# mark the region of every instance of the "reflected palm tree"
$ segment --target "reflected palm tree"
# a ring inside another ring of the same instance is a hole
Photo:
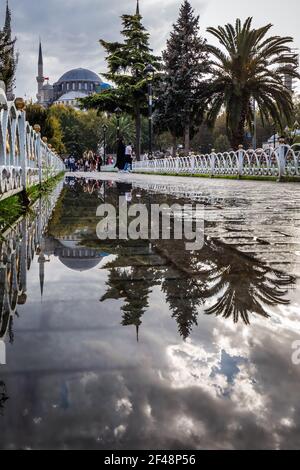
[[[289,301],[286,297],[287,292],[295,283],[294,277],[271,269],[258,261],[246,257],[215,242],[207,242],[202,250],[195,252],[189,252],[185,250],[183,241],[174,240],[171,242],[160,240],[153,243],[153,249],[166,263],[164,267],[148,266],[142,265],[142,258],[129,256],[128,242],[120,243],[116,259],[105,267],[109,272],[107,284],[108,290],[101,300],[102,302],[109,299],[124,299],[124,305],[121,309],[123,315],[122,326],[134,325],[138,331],[142,323],[142,318],[148,308],[149,296],[151,289],[154,285],[159,285],[166,296],[166,301],[178,326],[178,330],[183,339],[187,339],[198,322],[199,308],[201,307],[205,314],[232,318],[235,324],[242,320],[246,325],[250,324],[251,316],[256,314],[264,318],[269,318],[268,307],[279,305],[288,305]]]
[[[295,278],[271,269],[258,261],[243,256],[231,250],[215,245],[211,245],[211,251],[216,252],[213,260],[215,265],[206,274],[206,281],[212,286],[206,289],[204,297],[208,299],[218,298],[211,307],[205,309],[205,314],[220,316],[227,318],[232,317],[235,324],[241,318],[244,323],[250,325],[250,315],[255,314],[265,318],[271,317],[266,310],[267,307],[279,305],[287,305],[291,302],[285,297],[288,292],[288,288],[295,283]]]
[[[289,288],[295,284],[295,277],[271,269],[259,261],[248,258],[235,251],[215,242],[207,242],[202,250],[195,252],[186,251],[182,241],[173,241],[169,243],[158,241],[155,248],[164,255],[177,271],[182,278],[171,284],[165,281],[161,284],[166,295],[166,299],[178,323],[180,333],[184,338],[188,337],[193,325],[197,325],[197,308],[201,305],[212,301],[212,306],[205,308],[205,314],[232,318],[236,324],[240,318],[246,325],[250,325],[250,315],[255,314],[268,319],[267,307],[289,304],[289,300],[285,298]]]

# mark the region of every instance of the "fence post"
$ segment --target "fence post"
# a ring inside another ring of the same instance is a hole
[[[195,172],[195,157],[193,154],[191,157],[190,155],[191,167],[191,173],[194,174]]]
[[[34,129],[37,134],[36,148],[37,158],[38,167],[39,185],[43,184],[42,183],[42,167],[41,148],[41,128],[37,123],[34,127]]]
[[[212,153],[210,155],[210,166],[211,173],[210,175],[212,179],[215,175],[215,164],[216,158],[215,149],[212,149]]]
[[[277,162],[278,160],[279,175],[278,182],[282,181],[283,178],[285,174],[285,168],[286,164],[285,159],[285,150],[286,148],[284,139],[279,139],[278,155]]]
[[[243,175],[243,168],[244,154],[243,145],[239,145],[238,150],[238,176],[240,179]]]
[[[43,137],[42,140],[44,145],[43,148],[43,155],[41,155],[41,164],[42,170],[41,168],[42,176],[42,181],[44,181],[44,176],[46,172],[46,181],[47,179],[47,157],[48,145],[48,141],[47,137]],[[44,174],[43,171],[43,156],[44,158]]]
[[[20,164],[22,171],[22,181],[23,191],[26,191],[27,187],[27,162],[26,139],[26,124],[25,105],[25,101],[21,98],[16,98],[15,102],[15,106],[17,110],[20,114],[19,121],[19,129],[20,151]]]

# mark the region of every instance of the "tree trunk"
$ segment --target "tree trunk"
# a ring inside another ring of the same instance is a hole
[[[172,135],[173,140],[172,155],[174,159],[176,157],[177,143],[177,139],[176,135]]]
[[[230,141],[232,146],[233,150],[238,150],[239,145],[244,145],[244,134],[245,130],[244,128],[244,124],[240,124],[238,128],[234,131],[232,133]]]
[[[136,136],[136,157],[137,161],[140,161],[141,159],[141,118],[140,107],[138,106],[136,107],[135,116]]]
[[[240,145],[244,145],[245,141],[245,129],[246,115],[247,111],[243,110],[241,114],[241,117],[238,125],[236,129],[232,130],[230,138],[230,142],[232,146],[233,150],[237,150],[239,146]]]
[[[185,126],[185,132],[184,136],[185,144],[185,155],[188,156],[190,151],[190,127],[188,122]]]

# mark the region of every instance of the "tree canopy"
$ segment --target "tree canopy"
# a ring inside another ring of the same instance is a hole
[[[190,149],[190,135],[201,122],[204,114],[204,109],[202,105],[201,95],[206,82],[205,77],[209,70],[209,63],[205,40],[200,37],[199,16],[196,16],[189,1],[185,0],[181,6],[178,19],[168,40],[166,49],[163,53],[163,70],[162,79],[158,91],[158,99],[155,120],[158,125],[163,129],[168,129],[172,134],[175,139],[184,135],[185,145],[185,152],[188,153]]]
[[[15,83],[15,76],[18,60],[18,56],[15,51],[16,38],[12,38],[11,19],[11,12],[8,4],[6,10],[6,15],[4,27],[0,32],[0,79],[5,83],[7,98],[10,100],[14,100],[13,91]]]
[[[145,114],[147,110],[147,82],[144,71],[147,64],[152,64],[154,67],[159,68],[159,58],[153,55],[149,43],[149,34],[142,23],[142,17],[138,10],[136,15],[122,15],[122,21],[123,29],[121,33],[124,39],[124,42],[108,42],[102,39],[100,43],[107,53],[106,59],[108,67],[108,72],[102,75],[108,80],[113,83],[115,87],[82,100],[84,108],[95,108],[99,111],[105,111],[113,113],[117,106],[130,115],[135,119],[136,135],[136,152],[138,159],[140,155],[141,139],[141,115]]]
[[[59,153],[66,154],[73,154],[76,158],[81,158],[84,152],[90,150],[96,153],[102,138],[102,126],[107,119],[102,115],[98,115],[95,110],[90,110],[85,112],[76,110],[70,107],[62,105],[55,105],[47,109],[37,104],[29,104],[26,109],[27,119],[31,125],[38,124],[41,126],[41,131],[43,136],[47,137],[49,141]]]
[[[211,45],[207,48],[213,58],[212,65],[212,78],[210,84],[205,93],[206,102],[209,107],[207,117],[209,125],[213,125],[223,107],[226,111],[226,122],[228,134],[232,147],[236,149],[238,145],[244,143],[245,127],[253,130],[254,112],[253,101],[257,104],[263,123],[273,121],[281,129],[284,122],[290,122],[293,115],[293,108],[292,93],[285,87],[284,76],[299,78],[297,70],[297,60],[291,52],[290,44],[294,41],[291,37],[267,36],[272,27],[271,23],[259,28],[252,27],[252,18],[247,18],[243,25],[240,19],[237,19],[235,25],[229,24],[215,28],[211,27],[207,29],[221,44],[221,48]]]

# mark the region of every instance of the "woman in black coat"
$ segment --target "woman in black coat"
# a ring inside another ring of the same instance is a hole
[[[125,164],[126,163],[125,156],[125,151],[126,149],[124,141],[121,137],[118,142],[117,153],[117,159],[115,167],[116,168],[120,169],[118,170],[120,171],[124,170]]]

